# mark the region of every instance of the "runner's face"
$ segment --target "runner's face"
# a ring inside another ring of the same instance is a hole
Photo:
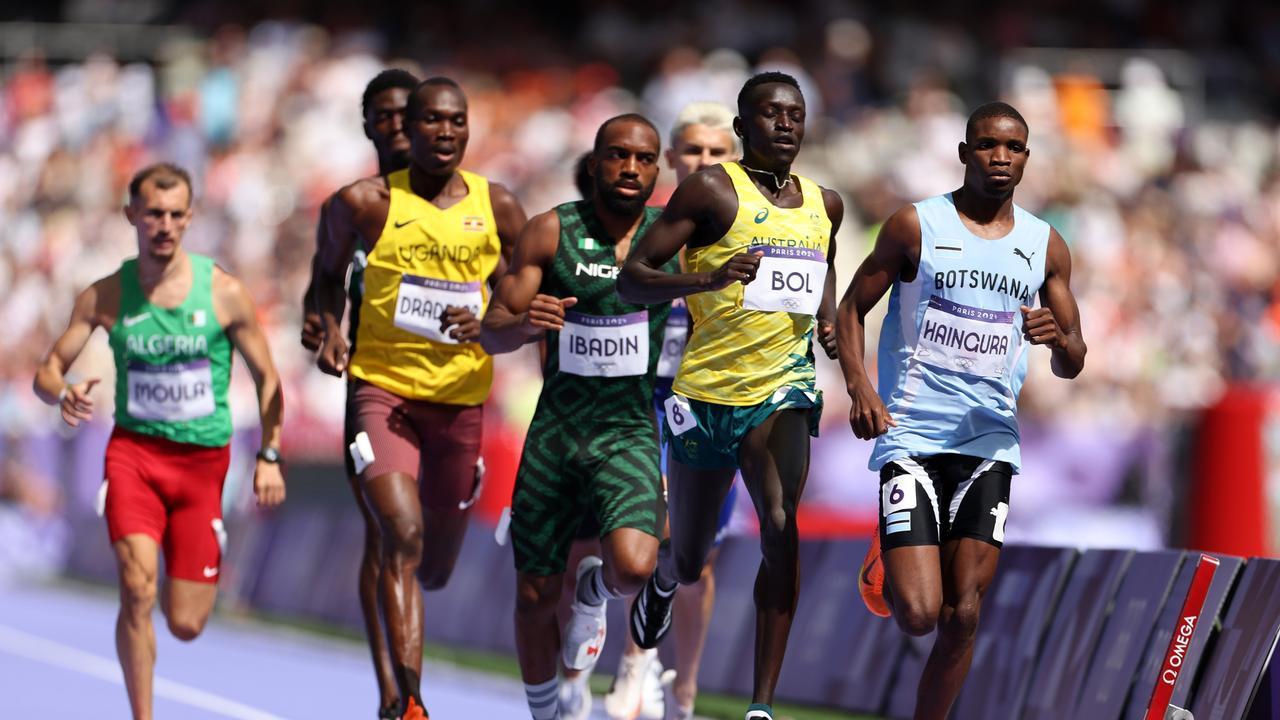
[[[404,88],[390,88],[377,93],[371,100],[370,105],[365,117],[365,134],[373,142],[381,164],[396,169],[401,169],[407,166],[409,161],[410,141],[405,132],[405,113],[409,91]]]
[[[599,150],[594,154],[590,165],[595,181],[596,193],[607,209],[623,215],[639,214],[652,194],[658,173],[659,138],[652,128],[641,122],[623,120],[615,122],[607,128]]]
[[[136,229],[139,246],[139,254],[146,254],[156,260],[166,261],[174,256],[181,242],[182,237],[191,218],[190,197],[189,189],[182,181],[169,188],[158,188],[153,181],[149,180],[142,184],[139,195],[126,209],[126,216]]]
[[[994,117],[980,120],[975,124],[972,138],[961,144],[959,150],[961,162],[966,166],[966,185],[986,195],[993,197],[1004,197],[1011,194],[1022,178],[1029,155],[1027,127],[1012,117]]]
[[[677,184],[682,182],[691,174],[705,168],[734,158],[734,138],[728,131],[712,128],[706,125],[694,123],[685,127],[676,139],[676,144],[665,152],[669,166],[675,171]]]
[[[465,96],[458,89],[448,85],[427,85],[419,88],[420,109],[417,116],[409,120],[408,133],[412,148],[413,162],[429,175],[450,175],[458,168],[464,155],[469,137],[468,110]]]
[[[805,132],[805,102],[799,90],[785,83],[769,83],[756,87],[752,92],[746,106],[740,109],[745,114],[735,121],[747,153],[766,166],[759,169],[784,169],[789,167],[796,157]]]

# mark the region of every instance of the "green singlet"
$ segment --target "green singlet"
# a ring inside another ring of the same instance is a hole
[[[556,206],[561,228],[557,252],[538,292],[560,298],[577,297],[577,304],[566,311],[566,324],[563,332],[548,332],[543,388],[526,440],[513,496],[511,529],[517,569],[537,575],[563,573],[570,544],[585,512],[595,514],[602,536],[625,526],[661,537],[666,512],[662,498],[660,460],[653,406],[653,386],[670,304],[639,305],[623,302],[616,293],[616,278],[620,268],[615,255],[616,241],[607,235],[588,200]],[[639,240],[661,211],[648,207],[633,237]],[[673,258],[663,270],[678,272],[678,259]]]

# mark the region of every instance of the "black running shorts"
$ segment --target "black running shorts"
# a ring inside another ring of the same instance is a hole
[[[941,544],[951,539],[972,538],[999,547],[1003,546],[1005,525],[1008,514],[1012,469],[1008,463],[961,455],[946,454],[933,456],[899,459],[885,465],[880,472],[880,528],[882,548],[886,550],[899,547]]]

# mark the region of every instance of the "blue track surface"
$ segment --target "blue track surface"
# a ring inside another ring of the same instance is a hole
[[[155,614],[157,647],[155,714],[157,720],[231,718],[266,720],[276,718],[373,719],[377,701],[367,649],[360,643],[319,638],[273,626],[214,617],[203,636],[189,645],[168,636],[162,615]],[[0,718],[38,718],[89,717],[105,720],[131,717],[114,649],[115,600],[112,596],[59,587],[0,589]],[[424,667],[423,691],[433,720],[460,718],[517,719],[529,717],[520,683],[428,662]]]

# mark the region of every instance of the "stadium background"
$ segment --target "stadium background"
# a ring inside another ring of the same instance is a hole
[[[1071,384],[1051,377],[1046,353],[1035,357],[1020,407],[1027,464],[1015,484],[1007,537],[1020,544],[1148,549],[1194,546],[1246,555],[1280,552],[1280,6],[1266,2],[1161,2],[897,3],[889,10],[861,2],[596,2],[506,3],[272,2],[257,4],[68,1],[0,9],[0,587],[21,588],[46,578],[96,576],[83,546],[107,541],[92,511],[112,398],[110,355],[100,334],[74,369],[77,378],[100,376],[97,424],[73,434],[29,390],[37,362],[64,325],[75,293],[137,250],[120,208],[127,178],[144,162],[169,159],[194,171],[197,204],[186,247],[212,256],[246,282],[259,306],[284,383],[287,408],[284,446],[294,507],[350,507],[339,469],[343,384],[318,372],[298,341],[301,295],[306,283],[318,205],[334,188],[375,170],[373,153],[360,128],[359,97],[366,80],[388,64],[456,78],[468,92],[473,129],[464,167],[508,185],[531,215],[574,196],[570,169],[605,117],[637,110],[667,129],[681,106],[696,99],[732,102],[743,80],[758,69],[779,69],[799,77],[809,105],[808,131],[796,170],[841,193],[846,205],[838,273],[842,291],[883,220],[899,204],[955,188],[962,172],[955,156],[968,108],[993,97],[1010,101],[1030,121],[1032,157],[1017,201],[1054,224],[1070,244],[1089,357],[1085,372]],[[847,430],[847,401],[836,365],[823,361],[818,374],[828,404],[815,450],[801,528],[811,537],[862,538],[874,520],[876,492],[865,462],[869,448]],[[491,472],[479,520],[490,521],[505,502],[540,380],[533,353],[501,357],[486,422],[486,455]],[[233,529],[260,525],[247,485],[257,435],[251,383],[239,367],[232,397],[238,435],[226,502]],[[1217,495],[1247,499],[1223,514],[1205,511]],[[223,607],[254,609],[232,587]],[[668,196],[673,175],[664,169],[655,203]],[[750,513],[738,513],[737,532],[752,533]]]

